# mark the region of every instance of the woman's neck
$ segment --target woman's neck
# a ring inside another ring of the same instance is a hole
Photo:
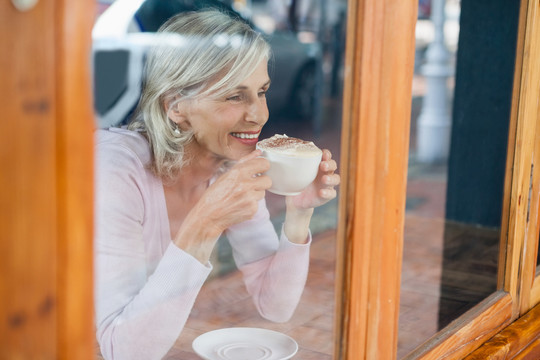
[[[184,155],[186,159],[186,163],[181,169],[175,179],[166,185],[170,189],[175,189],[178,193],[183,194],[187,197],[196,190],[202,187],[207,188],[209,181],[216,174],[224,162],[213,155],[200,149],[195,149],[189,145],[186,146]]]

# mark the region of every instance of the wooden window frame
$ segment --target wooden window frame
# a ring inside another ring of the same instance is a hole
[[[29,182],[36,194],[54,190],[52,216],[41,217],[43,206],[36,195],[32,204],[17,203],[10,211],[25,214],[15,224],[5,223],[4,229],[31,229],[40,241],[23,234],[16,239],[18,245],[32,250],[32,265],[7,268],[5,286],[12,296],[30,295],[21,303],[4,305],[1,310],[16,328],[1,328],[8,334],[0,344],[5,354],[25,354],[74,359],[91,359],[94,355],[94,333],[92,317],[92,196],[92,119],[89,62],[94,5],[91,1],[40,0],[35,8],[25,13],[17,12],[9,1],[1,5],[4,23],[13,28],[15,34],[34,35],[47,28],[46,43],[40,36],[25,38],[27,49],[41,49],[47,58],[38,60],[31,50],[10,58],[12,51],[2,55],[4,70],[13,74],[1,92],[8,111],[7,125],[19,124],[10,141],[26,137],[34,131],[37,123],[30,123],[28,112],[39,111],[47,131],[38,135],[48,144],[54,138],[55,150],[44,155],[39,143],[25,149],[24,160],[49,159],[54,166],[46,172],[55,189],[44,188],[39,181]],[[349,0],[348,11],[341,173],[343,180],[340,192],[337,262],[335,359],[392,359],[396,357],[409,132],[417,2],[390,0]],[[454,322],[411,354],[409,358],[436,359],[461,359],[540,301],[540,277],[534,271],[539,228],[540,114],[538,106],[540,77],[539,0],[522,0],[505,189],[499,282],[500,289]],[[38,310],[41,317],[32,317],[24,324],[17,315],[21,308],[31,314],[35,311],[33,299],[47,299]],[[45,277],[47,281],[38,288],[21,288],[19,279],[38,280]],[[30,178],[36,175],[35,167],[15,167],[17,176]],[[27,68],[39,72],[38,77],[25,77]],[[29,338],[35,341],[30,349],[24,345]],[[46,98],[48,106],[35,101]],[[54,62],[54,72],[46,71]]]
[[[520,282],[521,295],[520,308],[520,314],[524,314],[540,302],[540,268],[537,268],[537,254],[539,245],[540,219],[539,205],[540,201],[540,78],[540,35],[540,2],[528,1],[527,13],[523,15],[527,25],[520,29],[523,34],[522,66],[523,84],[520,89],[519,104],[519,116],[529,119],[531,131],[523,143],[534,149],[530,154],[529,179],[526,184],[528,187],[526,196],[527,204],[526,223],[523,236],[525,249],[520,270],[521,277]]]
[[[403,229],[405,204],[408,151],[417,8],[416,2],[385,0],[348,1],[347,33],[340,170],[342,175],[340,194],[337,238],[338,238],[336,278],[336,314],[335,359],[393,359],[396,353]]]
[[[399,300],[408,151],[416,2],[398,4],[390,0],[349,0],[343,113],[342,152],[341,170],[343,175],[340,197],[338,231],[337,298],[335,359],[395,359],[397,350]],[[521,5],[509,135],[500,247],[498,290],[408,355],[405,359],[462,359],[527,311],[540,300],[540,277],[535,277],[536,252],[529,249],[538,249],[539,213],[539,124],[540,43],[539,18],[539,0],[522,0]],[[532,163],[538,164],[531,176]]]
[[[6,176],[1,177],[2,191],[1,201],[9,216],[2,216],[0,223],[4,233],[0,254],[2,265],[2,296],[0,311],[4,320],[0,326],[0,358],[92,359],[94,355],[93,300],[93,143],[93,117],[90,70],[91,33],[95,1],[40,0],[33,6],[16,8],[21,2],[5,1],[0,4],[1,52],[0,70],[3,83],[0,93],[0,102],[4,111],[2,139],[2,170]],[[21,5],[32,5],[30,1]]]

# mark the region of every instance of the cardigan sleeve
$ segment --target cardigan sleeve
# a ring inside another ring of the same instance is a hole
[[[144,167],[135,153],[124,147],[110,144],[98,144],[96,160],[96,215],[95,260],[95,303],[97,336],[104,359],[161,359],[173,345],[183,328],[201,287],[211,271],[210,266],[205,266],[171,242],[153,272],[148,268],[145,244],[159,239],[143,239],[143,228],[150,217],[147,212],[152,210],[145,207]]]
[[[269,214],[264,199],[259,202],[259,209],[253,219],[231,227],[227,230],[226,234],[231,244],[235,261],[242,274],[248,292],[251,296],[258,311],[264,318],[276,322],[285,322],[291,318],[300,300],[306,282],[309,265],[309,253],[311,241],[311,232],[307,244],[296,244],[289,241],[282,230],[279,239],[269,218]]]

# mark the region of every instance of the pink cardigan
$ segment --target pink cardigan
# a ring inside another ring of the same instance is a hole
[[[210,263],[204,265],[172,243],[162,182],[147,168],[150,158],[148,142],[140,134],[123,129],[97,130],[96,139],[96,215],[95,262],[95,303],[97,336],[104,359],[160,359],[167,353],[179,336],[190,313],[195,300],[212,267]],[[292,244],[283,234],[278,238],[270,219],[263,199],[254,218],[229,228],[225,233],[233,249],[234,260],[243,274],[244,282],[261,316],[276,322],[286,321],[291,317],[303,291],[308,271],[310,241],[306,245]]]

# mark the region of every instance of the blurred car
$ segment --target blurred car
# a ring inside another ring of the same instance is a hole
[[[166,20],[177,13],[211,7],[216,7],[232,15],[242,17],[233,8],[217,0],[117,0],[100,15],[93,29],[93,60],[95,109],[99,127],[108,127],[125,123],[136,105],[141,91],[142,71],[146,52],[153,43],[153,35]],[[287,30],[277,30],[270,34],[265,33],[247,19],[242,18],[254,29],[264,34],[272,48],[273,54],[269,68],[272,85],[267,95],[268,104],[271,114],[286,112],[300,119],[308,119],[312,117],[319,99],[316,91],[317,68],[320,64],[322,53],[321,46],[314,37],[306,37]]]

